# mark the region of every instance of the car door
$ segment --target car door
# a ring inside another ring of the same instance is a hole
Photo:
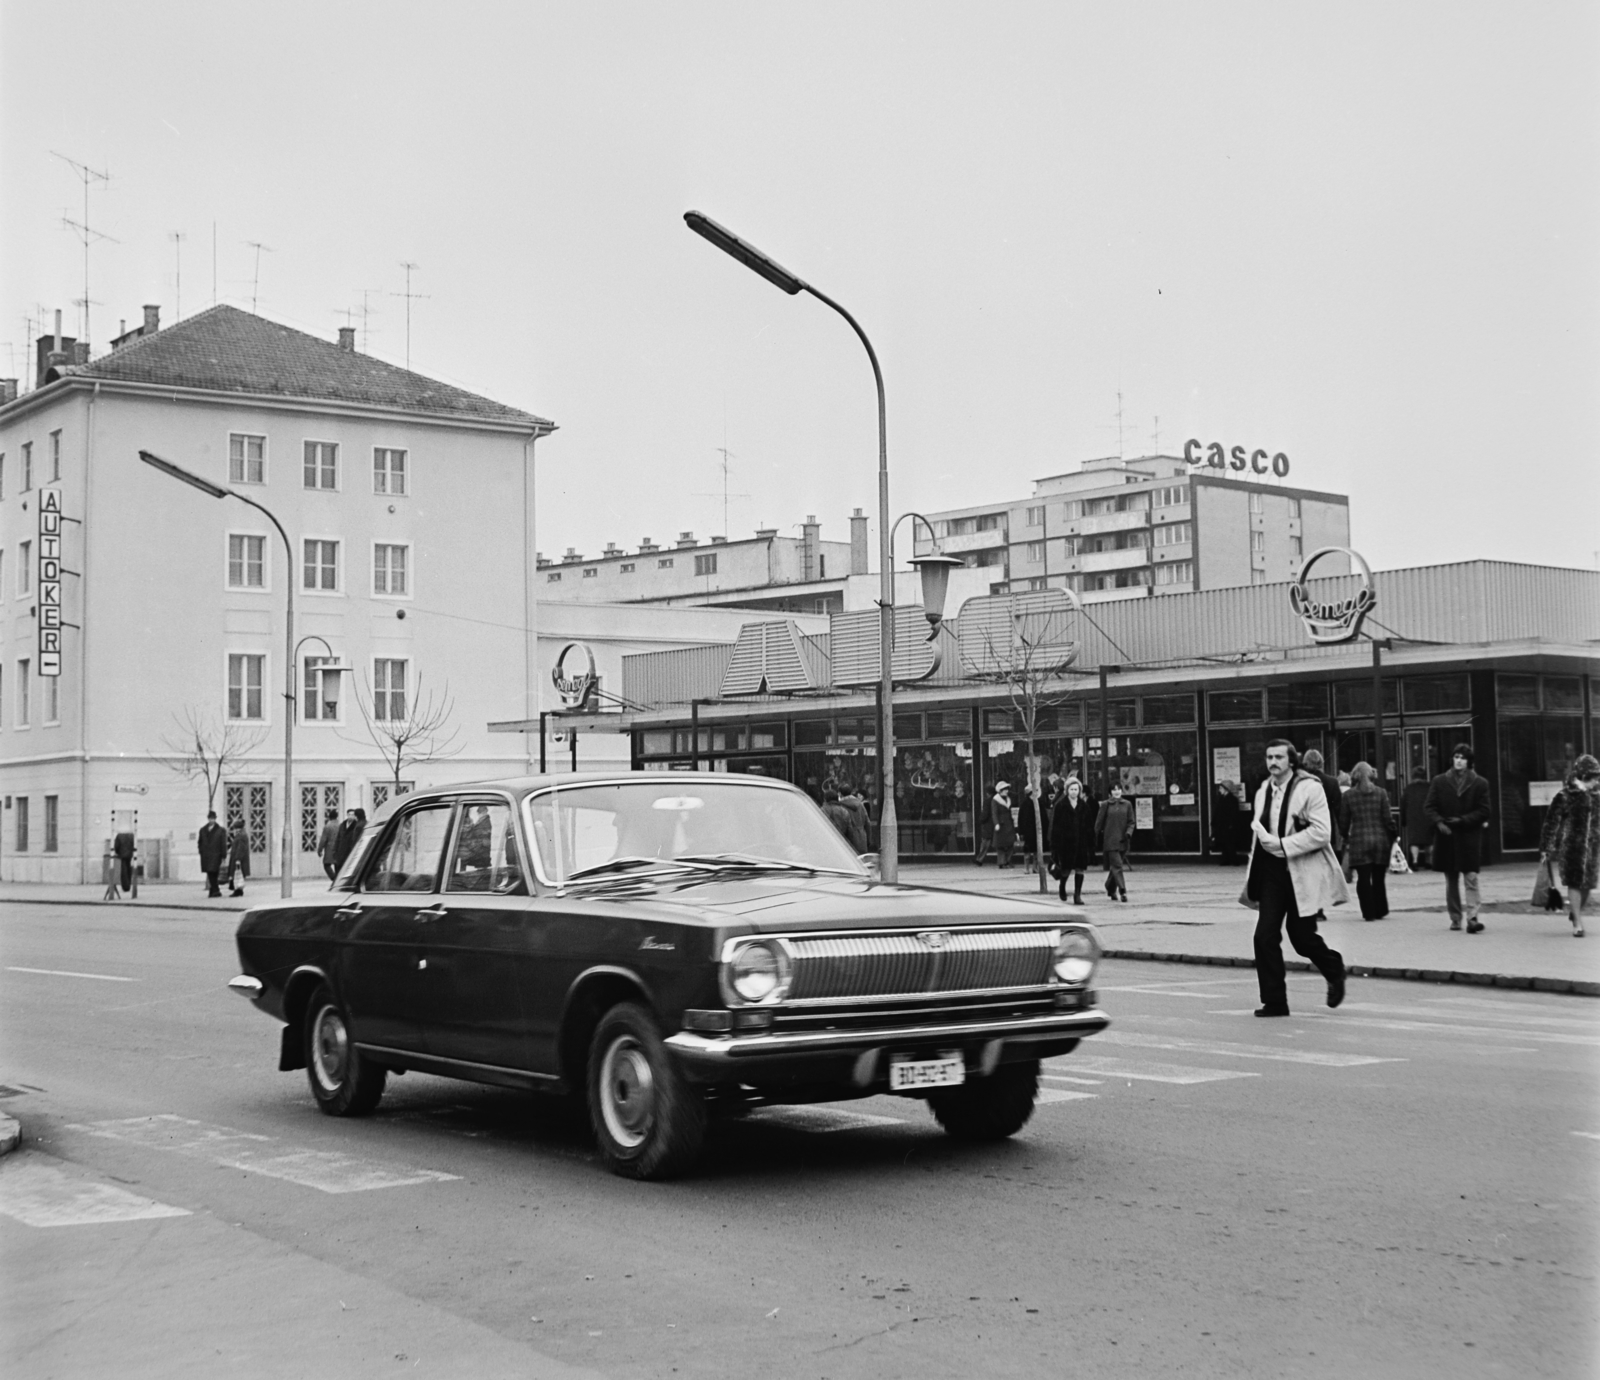
[[[428,928],[438,915],[440,867],[455,806],[452,800],[425,800],[395,815],[337,915],[342,929],[340,986],[355,1038],[365,1044],[418,1053],[424,1049],[423,1020],[428,987]]]
[[[424,1016],[429,1053],[475,1064],[526,1070],[548,1068],[549,1060],[540,1058],[541,1024],[533,997],[533,970],[539,959],[538,926],[531,908],[513,807],[508,797],[488,794],[462,797],[438,901],[440,914],[427,933],[428,985]]]

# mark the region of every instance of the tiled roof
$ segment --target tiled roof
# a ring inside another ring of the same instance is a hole
[[[542,418],[393,365],[221,303],[71,371],[77,376],[234,393],[342,401],[473,420],[547,428],[553,425]]]

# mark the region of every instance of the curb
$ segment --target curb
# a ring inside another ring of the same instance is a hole
[[[6,1155],[19,1147],[21,1136],[21,1129],[19,1124],[14,1118],[4,1115],[0,1115],[0,1156]]]
[[[1348,964],[1345,969],[1350,976],[1443,984],[1448,983],[1552,992],[1600,998],[1600,982],[1488,973]],[[1108,948],[1102,952],[1103,958],[1255,969],[1254,959],[1229,956],[1164,953]],[[1313,972],[1315,967],[1305,960],[1285,960],[1286,971]]]
[[[110,907],[137,909],[183,910],[203,913],[240,914],[249,908],[245,905],[213,907],[190,902],[138,901],[109,901],[87,898],[0,897],[0,902],[7,904],[28,905]]]

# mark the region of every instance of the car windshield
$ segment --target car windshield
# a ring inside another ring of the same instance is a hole
[[[866,870],[848,844],[806,796],[788,788],[714,780],[653,778],[625,782],[557,787],[527,800],[528,825],[543,876],[559,886],[592,878],[640,878],[656,872],[699,874],[729,871],[809,870],[863,876]]]

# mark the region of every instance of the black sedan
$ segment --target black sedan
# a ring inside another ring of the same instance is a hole
[[[242,973],[229,985],[284,1024],[279,1069],[306,1069],[317,1105],[336,1117],[371,1113],[390,1074],[413,1070],[583,1099],[603,1158],[617,1173],[646,1179],[680,1174],[696,1160],[708,1119],[765,1103],[831,1101],[888,1093],[924,1099],[949,1135],[976,1140],[1011,1136],[1027,1122],[1036,1100],[1040,1061],[1107,1027],[1091,985],[1101,951],[1092,927],[1042,903],[877,882],[816,806],[796,788],[760,778],[638,772],[633,775],[544,777],[448,787],[405,797],[368,828],[327,894],[252,907],[237,930]]]

